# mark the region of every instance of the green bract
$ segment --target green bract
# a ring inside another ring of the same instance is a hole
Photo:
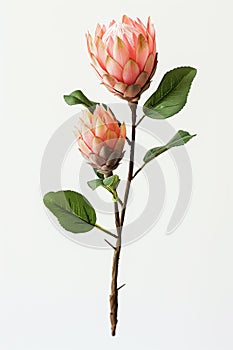
[[[113,196],[113,200],[117,202],[118,198],[116,190],[119,184],[120,180],[118,175],[113,175],[106,178],[99,177],[101,176],[101,174],[95,171],[98,177],[100,178],[92,180],[91,180],[87,182],[88,186],[93,190],[101,186],[108,190]]]

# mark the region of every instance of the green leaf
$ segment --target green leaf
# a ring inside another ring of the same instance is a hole
[[[167,150],[166,146],[160,146],[162,147],[157,147],[153,148],[148,151],[147,152],[144,157],[143,160],[146,164],[147,163],[164,152]]]
[[[116,190],[119,184],[120,180],[118,175],[113,175],[109,177],[108,177],[103,180],[103,187],[109,191],[113,196],[113,201],[117,201],[118,200],[118,196]]]
[[[64,95],[64,98],[67,104],[70,105],[74,105],[81,104],[88,108],[95,106],[98,103],[89,100],[83,93],[81,90],[77,90],[68,95]]]
[[[113,175],[109,177],[108,177],[103,180],[103,185],[106,187],[108,187],[114,190],[116,190],[117,187],[120,181],[119,176],[117,175]]]
[[[93,229],[96,223],[96,214],[94,209],[87,199],[79,193],[72,191],[68,190],[66,191],[50,192],[45,195],[43,200],[45,205],[57,218],[61,226],[68,231],[75,233],[80,233],[87,232]]]
[[[93,179],[95,180],[91,180],[87,182],[88,186],[93,190],[94,190],[100,186],[104,185],[103,184],[103,180],[101,179]]]
[[[154,94],[147,100],[143,107],[145,115],[154,119],[164,119],[172,116],[179,112],[183,108],[186,103],[188,94],[193,80],[197,72],[196,68],[188,67],[178,67],[166,73],[163,78],[158,88]]]
[[[119,184],[120,180],[118,175],[116,175],[116,174],[106,178],[102,177],[102,174],[98,173],[97,169],[94,168],[95,173],[100,177],[97,179],[91,180],[87,182],[88,186],[93,190],[101,186],[111,193],[113,196],[113,200],[117,202],[118,198],[116,190]]]
[[[93,169],[95,173],[98,177],[98,178],[103,179],[104,179],[104,174],[100,173],[97,168],[93,168]]]
[[[196,134],[192,135],[190,135],[187,131],[179,130],[174,136],[167,144],[167,148],[170,148],[183,145],[189,141],[192,138],[196,136]]]
[[[169,142],[165,145],[160,147],[156,147],[149,150],[145,155],[143,159],[144,162],[147,163],[169,149],[175,147],[183,145],[196,135],[190,135],[187,131],[179,130]]]

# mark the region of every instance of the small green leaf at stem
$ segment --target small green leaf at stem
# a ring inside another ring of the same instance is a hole
[[[79,193],[72,191],[68,190],[66,191],[50,192],[45,195],[43,199],[45,205],[57,218],[60,224],[64,229],[73,233],[80,233],[87,232],[93,229],[96,223],[96,214],[94,209],[85,197]]]
[[[118,187],[120,181],[119,176],[115,174],[116,175],[113,175],[104,179],[103,181],[103,185],[106,187],[108,187],[114,190]]]
[[[185,105],[187,101],[187,97],[193,80],[196,75],[197,71],[195,68],[189,67],[178,67],[166,73],[163,78],[157,90],[150,97],[146,102],[143,107],[143,111],[145,115],[153,119],[164,119],[172,116],[178,113]]]
[[[113,200],[115,201],[119,200],[118,199],[117,191],[116,190],[119,184],[120,180],[118,175],[116,175],[116,174],[106,178],[102,178],[102,174],[98,173],[99,172],[95,169],[94,168],[96,175],[100,177],[97,179],[91,180],[87,182],[88,186],[93,190],[101,186],[110,192],[113,196]]]
[[[103,187],[107,189],[113,196],[113,201],[118,201],[118,197],[117,192],[116,190],[118,186],[120,181],[119,176],[115,174],[116,175],[113,175],[104,179],[103,182]]]
[[[104,179],[104,174],[100,173],[97,168],[93,168],[93,169],[95,173],[98,177],[98,178],[103,179]]]
[[[93,190],[94,190],[100,186],[104,185],[103,184],[103,180],[101,179],[93,179],[95,180],[91,180],[87,182],[88,186]]]
[[[67,104],[70,105],[74,105],[81,104],[86,107],[89,108],[94,106],[98,103],[89,100],[83,93],[81,90],[77,90],[68,95],[64,95],[64,99]]]
[[[196,135],[190,135],[187,131],[179,130],[174,136],[166,145],[158,147],[153,148],[148,151],[145,155],[143,159],[144,163],[147,163],[155,158],[164,152],[174,147],[180,146],[185,144],[186,143]]]

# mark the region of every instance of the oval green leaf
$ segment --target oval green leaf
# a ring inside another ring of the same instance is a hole
[[[155,158],[164,152],[170,149],[171,148],[183,145],[186,143],[196,135],[190,135],[187,131],[179,130],[174,136],[166,145],[158,147],[153,148],[148,151],[145,155],[143,159],[144,163],[147,163]]]
[[[103,180],[101,179],[93,179],[95,180],[91,180],[87,182],[88,186],[93,190],[94,190],[99,187],[103,185]]]
[[[64,95],[65,102],[69,105],[74,105],[81,104],[88,108],[95,106],[98,103],[89,100],[83,93],[81,90],[77,90],[68,95]]]
[[[73,233],[80,233],[87,232],[93,229],[96,223],[96,214],[94,209],[87,199],[79,193],[72,191],[68,190],[66,191],[50,192],[45,195],[43,199],[45,205],[57,218],[60,224],[64,229]]]
[[[178,67],[166,73],[163,78],[158,88],[154,94],[147,100],[143,107],[145,115],[154,119],[164,119],[172,116],[179,112],[183,108],[186,103],[188,94],[193,80],[197,72],[196,68],[188,67]]]

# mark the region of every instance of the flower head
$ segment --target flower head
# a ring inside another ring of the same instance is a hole
[[[88,49],[92,62],[92,64],[101,79],[102,83],[112,92],[124,99],[131,101],[137,101],[143,91],[149,87],[151,79],[156,69],[157,61],[155,35],[155,31],[150,19],[148,18],[147,27],[142,23],[140,19],[134,20],[124,15],[121,22],[112,21],[107,28],[98,24],[95,32],[94,41],[89,32],[86,36]]]
[[[94,112],[92,113],[87,109],[82,112],[83,114],[75,131],[79,148],[83,156],[88,160],[89,164],[95,168],[100,172],[107,175],[119,165],[119,163],[123,156],[123,152],[126,136],[126,128],[124,123],[120,125],[115,117],[108,107],[106,110],[102,105],[96,105]]]

